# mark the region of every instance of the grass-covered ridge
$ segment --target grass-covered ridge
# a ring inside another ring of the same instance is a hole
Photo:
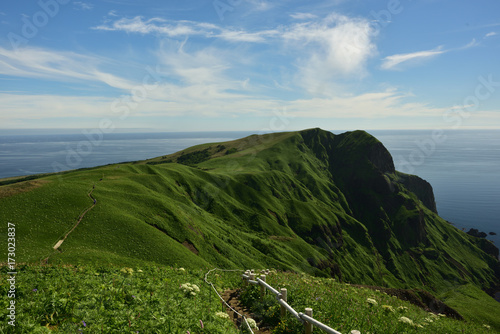
[[[479,290],[496,286],[500,271],[498,261],[480,249],[472,237],[455,228],[437,215],[428,196],[433,190],[421,179],[395,171],[391,156],[379,141],[365,132],[358,131],[337,135],[317,129],[303,131],[253,136],[230,142],[199,145],[171,155],[141,162],[112,165],[45,176],[0,186],[0,221],[6,232],[7,221],[16,225],[17,262],[37,263],[48,257],[48,264],[87,263],[114,264],[131,267],[156,264],[196,269],[209,266],[228,268],[270,267],[335,278],[344,282],[392,287],[425,289],[436,295],[445,294],[451,301],[457,288],[469,284]],[[93,204],[87,193],[94,188],[93,195],[97,203],[56,252],[52,248],[74,225],[79,215]],[[0,255],[6,259],[6,249],[2,248]],[[488,296],[482,295],[479,299],[489,301]]]

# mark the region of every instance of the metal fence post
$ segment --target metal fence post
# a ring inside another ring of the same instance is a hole
[[[310,323],[306,321],[304,322],[305,328],[305,333],[308,334],[312,334],[313,332],[313,324]],[[312,308],[305,308],[305,315],[312,317],[313,312]]]
[[[287,289],[285,288],[281,288],[280,291],[281,295],[280,299],[284,300],[286,303],[287,299]],[[286,309],[282,304],[280,307],[280,317],[283,318],[286,316]]]

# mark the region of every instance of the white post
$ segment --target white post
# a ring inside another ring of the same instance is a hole
[[[284,300],[286,303],[287,299],[287,290],[286,288],[282,288],[280,289],[281,297],[280,299]],[[286,316],[286,309],[282,304],[280,307],[280,317],[283,318]]]
[[[308,334],[312,334],[313,330],[313,324],[310,323],[306,321],[304,322],[305,326],[305,333]],[[313,312],[312,308],[305,308],[305,315],[312,317]]]
[[[260,289],[261,289],[260,293],[261,297],[261,299],[263,299],[265,295],[266,289],[264,285],[261,285]],[[261,275],[261,280],[265,282],[266,282],[266,275]]]

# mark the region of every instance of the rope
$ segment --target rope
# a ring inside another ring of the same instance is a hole
[[[245,272],[242,270],[227,270],[216,268],[209,270],[205,275],[204,281],[211,286],[221,301],[231,310],[238,315],[244,319],[246,325],[250,332],[250,333],[254,334],[249,324],[245,315],[241,314],[238,312],[227,303],[220,295],[217,290],[214,286],[212,282],[209,282],[207,278],[209,274],[213,271],[217,270],[225,272]]]

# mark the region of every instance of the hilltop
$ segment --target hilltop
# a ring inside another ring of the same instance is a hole
[[[462,232],[438,216],[431,185],[419,177],[398,172],[389,153],[377,139],[362,130],[335,135],[317,128],[305,131],[257,135],[229,142],[199,145],[173,154],[145,161],[112,165],[5,182],[0,188],[0,221],[15,223],[18,245],[17,261],[31,263],[46,259],[51,263],[111,263],[121,265],[153,264],[180,265],[190,268],[213,266],[228,268],[271,267],[333,278],[350,283],[398,288],[421,289],[447,298],[460,313],[469,312],[462,302],[467,295],[489,302],[491,298],[481,290],[495,289],[499,282],[500,264],[491,253],[491,244]],[[81,214],[94,204],[87,194],[91,191],[97,203],[56,251],[52,248],[75,224]],[[494,305],[491,312],[500,312]]]

